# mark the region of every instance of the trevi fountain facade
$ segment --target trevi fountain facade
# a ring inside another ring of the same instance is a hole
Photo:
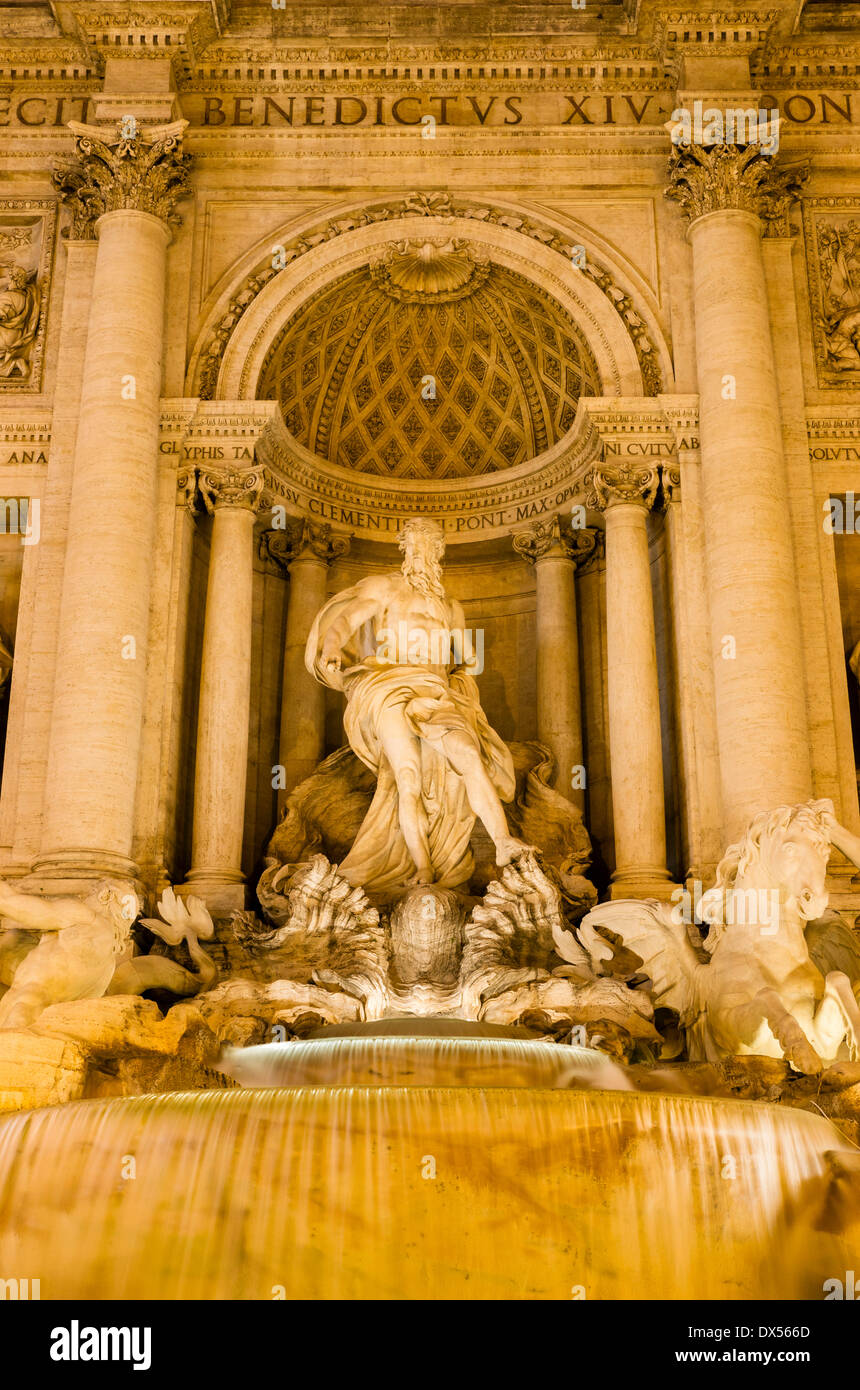
[[[826,1299],[860,1262],[860,508],[860,5],[784,0],[723,10],[693,0],[375,5],[257,0],[29,0],[0,7],[0,663],[3,751],[0,827],[0,1278],[23,1299],[29,1277],[45,1299]]]

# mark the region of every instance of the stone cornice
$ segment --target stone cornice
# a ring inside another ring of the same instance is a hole
[[[507,534],[513,525],[567,506],[582,490],[576,481],[596,454],[600,442],[583,415],[565,439],[538,460],[509,471],[476,480],[435,483],[384,483],[327,463],[298,446],[286,430],[275,401],[208,402],[182,398],[162,402],[161,456],[174,459],[180,481],[180,504],[188,501],[186,474],[197,469],[217,473],[231,466],[260,469],[263,485],[262,508],[280,506],[290,516],[304,516],[372,540],[393,540],[409,515],[430,515],[441,521],[453,542]]]
[[[699,427],[699,399],[698,395],[678,396],[664,395],[658,398],[660,405],[673,431],[677,456],[681,461],[686,457],[699,455],[700,450]]]
[[[711,4],[674,5],[650,0],[605,0],[602,18],[550,5],[516,6],[521,32],[512,31],[508,6],[474,6],[474,22],[459,34],[434,32],[433,8],[414,8],[406,29],[401,6],[392,6],[392,22],[379,24],[383,0],[369,7],[334,5],[336,40],[319,31],[307,6],[290,4],[284,12],[261,5],[254,31],[231,32],[229,0],[54,0],[55,22],[35,28],[25,12],[0,40],[0,72],[15,70],[17,80],[99,75],[107,58],[123,56],[171,58],[179,88],[201,88],[216,79],[226,88],[249,83],[265,91],[275,68],[274,84],[298,80],[365,84],[377,78],[400,86],[430,81],[437,87],[448,78],[478,78],[482,87],[497,81],[611,90],[616,82],[633,91],[666,84],[666,73],[676,71],[681,53],[744,54],[751,58],[755,80],[771,85],[790,81],[794,72],[812,68],[809,83],[837,80],[850,78],[844,67],[860,61],[860,42],[848,31],[787,33],[783,3],[721,7]]]
[[[653,400],[638,398],[583,398],[580,403],[581,411],[588,419],[603,448],[605,458],[624,456],[641,459],[645,457],[660,458],[675,454],[679,417],[689,420],[691,425],[697,418],[698,397],[662,395]]]
[[[806,428],[811,450],[820,445],[831,444],[835,445],[850,444],[855,446],[860,456],[860,404],[852,404],[834,407],[808,408],[806,414]]]
[[[169,57],[186,72],[199,61],[207,46],[219,36],[227,16],[227,0],[165,0],[164,4],[141,0],[136,3],[113,3],[109,0],[56,0],[54,9],[65,34],[77,38],[92,67],[100,70],[105,58],[115,56],[116,51],[133,47],[137,57],[153,53],[162,58]]]
[[[46,463],[49,454],[52,428],[52,410],[48,407],[35,406],[16,408],[6,406],[0,413],[0,466],[15,468],[40,468]]]
[[[540,458],[507,472],[455,482],[389,484],[330,464],[298,446],[285,429],[277,404],[269,401],[207,402],[184,398],[163,401],[160,451],[165,464],[171,456],[177,471],[178,504],[189,505],[197,472],[218,476],[234,469],[260,475],[259,511],[277,507],[289,518],[306,518],[315,525],[332,525],[334,533],[351,534],[360,540],[395,541],[400,526],[411,515],[433,516],[444,526],[450,543],[510,536],[533,522],[551,523],[557,514],[569,515],[571,506],[585,502],[587,488],[595,492],[593,474],[598,470],[607,485],[613,472],[642,478],[656,490],[661,466],[680,467],[697,451],[697,396],[662,396],[657,401],[645,398],[582,398],[575,425],[566,438]],[[577,547],[587,563],[590,541],[582,539]]]
[[[583,407],[601,443],[602,461],[594,467],[585,479],[587,505],[597,511],[619,502],[641,501],[650,508],[654,503],[662,480],[665,501],[678,501],[682,465],[699,457],[698,396],[663,394],[655,402],[638,400],[584,400]]]

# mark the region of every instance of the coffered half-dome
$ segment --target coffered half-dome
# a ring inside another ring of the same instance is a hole
[[[464,243],[452,242],[401,242],[389,247],[384,256],[341,277],[304,305],[284,327],[265,359],[257,394],[280,402],[287,428],[309,450],[348,469],[389,477],[438,479],[476,476],[516,466],[544,451],[571,429],[580,395],[601,395],[598,370],[580,330],[565,309],[523,276],[480,255]]]

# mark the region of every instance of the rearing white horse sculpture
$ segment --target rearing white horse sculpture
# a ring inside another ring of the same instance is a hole
[[[604,928],[642,960],[642,971],[650,977],[652,1004],[676,1010],[691,1060],[716,1060],[726,1055],[753,1054],[787,1059],[799,1072],[814,1073],[841,1057],[860,1058],[860,1011],[848,976],[837,970],[823,976],[811,960],[804,932],[807,923],[821,916],[827,908],[826,871],[832,843],[857,861],[860,842],[836,822],[832,802],[822,800],[779,808],[754,819],[742,841],[730,848],[718,867],[716,889],[710,892],[710,931],[699,947],[677,906],[651,901],[619,900],[596,906],[580,923],[579,936],[595,968],[602,970],[615,953],[598,928]]]

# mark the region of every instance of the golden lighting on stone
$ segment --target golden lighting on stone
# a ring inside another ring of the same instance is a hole
[[[345,275],[302,307],[285,326],[266,358],[257,395],[279,400],[290,434],[313,452],[356,472],[406,479],[465,479],[511,468],[546,450],[572,428],[580,395],[599,395],[599,374],[580,328],[551,295],[518,273],[486,260],[476,260],[459,242],[401,242],[371,264]]]

